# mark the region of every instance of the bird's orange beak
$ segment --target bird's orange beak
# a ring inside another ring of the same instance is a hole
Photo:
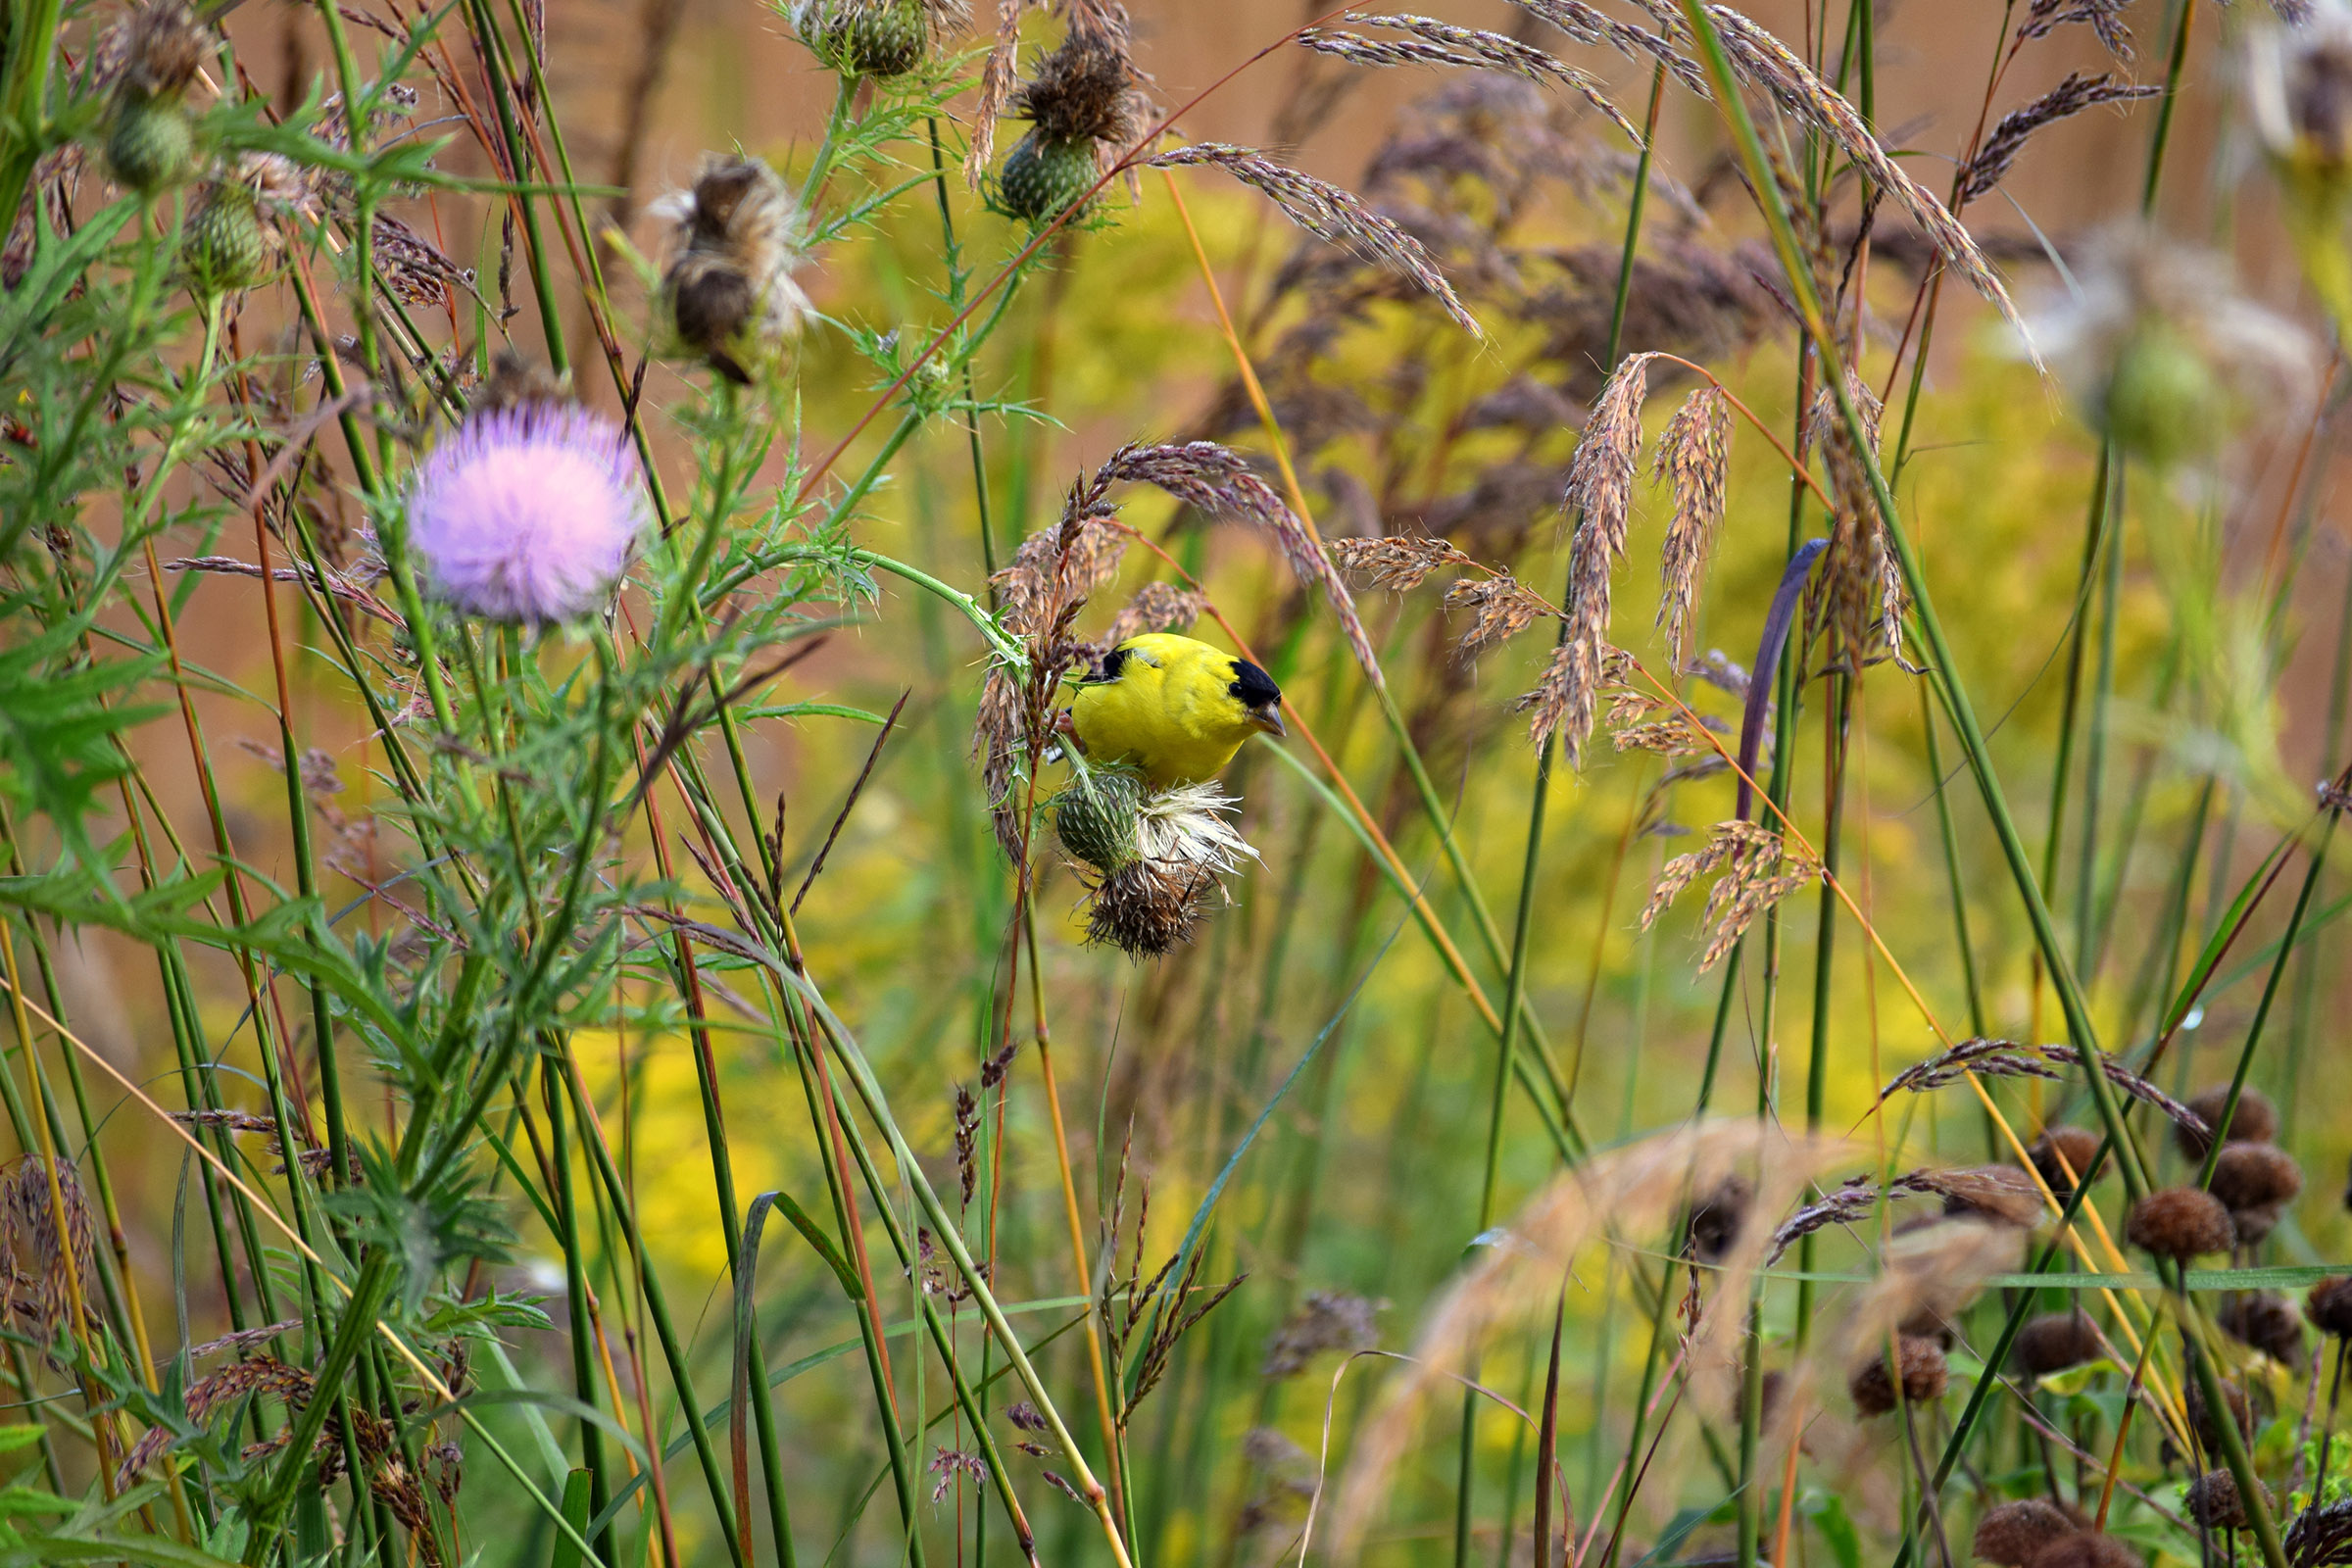
[[[1254,726],[1276,737],[1287,737],[1287,730],[1281,718],[1278,701],[1268,701],[1250,710]]]

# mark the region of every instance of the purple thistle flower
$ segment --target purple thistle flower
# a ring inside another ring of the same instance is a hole
[[[408,496],[409,541],[422,561],[427,591],[463,613],[490,620],[539,625],[572,619],[600,608],[622,573],[646,518],[637,460],[619,426],[576,407],[537,404],[477,414],[436,447],[416,471]]]

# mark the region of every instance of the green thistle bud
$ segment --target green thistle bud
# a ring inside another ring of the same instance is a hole
[[[1057,838],[1064,849],[1075,858],[1104,872],[1114,872],[1138,859],[1138,827],[1142,783],[1128,773],[1097,769],[1090,777],[1073,782],[1051,802]]]
[[[796,23],[802,39],[824,64],[841,74],[887,78],[905,74],[921,64],[930,47],[930,26],[920,0],[812,0],[800,9]]]
[[[186,116],[176,102],[160,100],[142,94],[125,93],[119,106],[105,151],[110,172],[121,185],[148,196],[180,181],[189,167],[193,150],[193,134]]]
[[[2187,455],[2211,439],[2221,414],[2213,374],[2192,344],[2162,320],[2144,319],[2121,349],[2102,401],[2102,423],[2122,450],[2162,466]]]
[[[212,185],[188,222],[181,245],[181,262],[196,286],[209,293],[229,293],[252,287],[267,275],[270,258],[269,247],[253,193],[241,185],[223,182]]]
[[[1005,160],[999,180],[999,204],[1007,215],[1039,225],[1049,221],[1082,199],[1099,175],[1093,144],[1088,141],[1062,141],[1044,138],[1034,128],[1015,146]]]

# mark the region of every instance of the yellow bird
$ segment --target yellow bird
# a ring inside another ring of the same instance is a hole
[[[1204,782],[1219,774],[1252,732],[1286,735],[1280,715],[1281,690],[1259,665],[1190,638],[1167,633],[1149,633],[1124,640],[1104,658],[1102,677],[1081,682],[1071,710],[1074,731],[1092,762],[1134,764],[1155,789]]]

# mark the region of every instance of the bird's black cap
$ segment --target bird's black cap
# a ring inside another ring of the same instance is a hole
[[[1232,662],[1236,677],[1228,685],[1228,692],[1246,708],[1254,709],[1267,704],[1280,702],[1280,688],[1261,667],[1247,660],[1236,657]]]

